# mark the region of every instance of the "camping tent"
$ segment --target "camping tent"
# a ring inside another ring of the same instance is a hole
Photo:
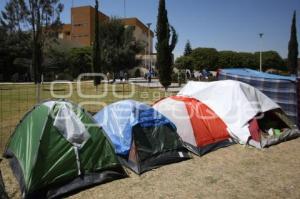
[[[290,76],[284,76],[271,74],[249,69],[223,69],[219,71],[218,80],[237,80],[248,84],[258,89],[278,104],[279,104],[282,109],[293,122],[297,124],[297,82],[296,77]]]
[[[207,106],[196,99],[187,97],[177,96],[173,96],[161,100],[155,103],[152,107],[170,119],[177,127],[177,131],[179,135],[186,144],[188,149],[194,153],[198,155],[202,155],[210,151],[223,147],[227,146],[232,144],[232,142],[225,123]]]
[[[247,84],[238,81],[230,80],[223,80],[225,81],[208,82],[210,83],[200,82],[190,82],[177,94],[180,96],[194,97],[205,104],[210,108],[224,121],[228,128],[232,137],[242,144],[247,144],[251,138],[251,133],[249,127],[252,120],[259,116],[263,117],[261,113],[275,113],[273,114],[265,114],[264,120],[268,120],[268,124],[270,124],[270,118],[276,116],[277,120],[283,121],[284,125],[280,125],[282,131],[289,129],[280,135],[282,136],[266,136],[260,140],[256,139],[258,142],[251,142],[249,143],[257,147],[264,147],[292,138],[299,136],[299,130],[285,116],[282,112],[278,104],[277,104],[257,89]],[[274,126],[264,125],[269,131]]]
[[[70,102],[64,101],[47,101],[37,105],[29,112],[24,117],[18,125],[9,140],[5,153],[5,157],[10,158],[11,166],[19,182],[21,189],[24,198],[53,198],[96,184],[98,184],[127,176],[122,168],[109,141],[106,137],[104,131],[98,126],[90,115],[81,108]]]
[[[156,167],[160,165],[185,160],[190,158],[181,140],[176,132],[176,128],[175,125],[162,115],[154,110],[151,106],[131,100],[123,100],[125,101],[120,101],[107,106],[95,115],[94,117],[98,124],[102,126],[112,141],[116,152],[123,164],[138,174]]]

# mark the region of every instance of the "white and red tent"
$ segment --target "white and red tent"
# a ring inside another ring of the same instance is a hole
[[[228,131],[234,140],[242,144],[249,144],[258,148],[262,148],[291,139],[298,137],[300,133],[299,129],[293,124],[289,120],[283,112],[280,106],[260,91],[252,86],[238,81],[230,80],[224,80],[226,81],[204,82],[190,82],[176,95],[179,97],[190,97],[198,100],[205,104],[221,118],[227,126]],[[275,128],[279,131],[278,135],[273,135],[269,130],[273,131]]]
[[[224,147],[232,144],[229,133],[227,129],[227,125],[222,121],[214,111],[204,104],[198,100],[194,98],[179,96],[173,96],[161,100],[155,103],[152,107],[164,115],[168,118],[175,124],[177,128],[177,132],[190,150],[198,155],[202,155],[210,151],[214,150],[218,148]]]

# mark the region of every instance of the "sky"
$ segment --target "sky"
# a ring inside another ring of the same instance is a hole
[[[187,39],[191,42],[193,48],[200,47],[211,47],[220,50],[229,50],[249,52],[259,51],[262,42],[262,50],[274,50],[280,53],[283,58],[287,58],[288,48],[288,44],[293,11],[296,9],[298,16],[300,15],[300,0],[166,0],[166,4],[168,12],[169,21],[172,26],[174,26],[179,36],[179,41],[174,51],[175,57],[182,55]],[[136,17],[145,23],[152,23],[152,30],[155,31],[157,19],[158,0],[125,0],[126,4],[126,17]],[[124,0],[100,0],[100,8],[102,12],[109,16],[113,16],[124,17]],[[72,5],[72,0],[60,0],[66,6],[63,12],[61,18],[64,23],[70,23],[70,9]],[[90,5],[94,6],[94,0],[73,0],[74,6]],[[300,43],[300,17],[297,18],[297,23],[298,33],[297,33],[299,45]],[[5,4],[9,0],[0,0],[0,9],[2,10]],[[264,33],[262,41],[257,34]]]

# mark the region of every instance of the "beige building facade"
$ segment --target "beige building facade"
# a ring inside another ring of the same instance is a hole
[[[84,6],[82,7],[75,7],[71,9],[71,24],[65,24],[59,34],[59,39],[70,41],[82,46],[92,46],[95,37],[94,33],[95,23],[95,8],[88,6]],[[129,27],[130,26],[134,28],[134,36],[136,40],[141,42],[145,45],[145,49],[142,55],[148,55],[153,53],[153,43],[154,33],[143,23],[137,18],[125,18],[121,20],[125,27]],[[98,16],[101,23],[102,22],[110,19],[108,16],[101,12],[98,12]]]

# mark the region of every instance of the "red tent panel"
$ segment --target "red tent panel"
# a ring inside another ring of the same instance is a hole
[[[190,98],[178,96],[171,97],[175,100],[179,100],[184,102],[188,111],[193,129],[196,142],[198,147],[203,147],[210,144],[225,140],[230,138],[227,128],[226,124],[207,106],[194,98]]]

